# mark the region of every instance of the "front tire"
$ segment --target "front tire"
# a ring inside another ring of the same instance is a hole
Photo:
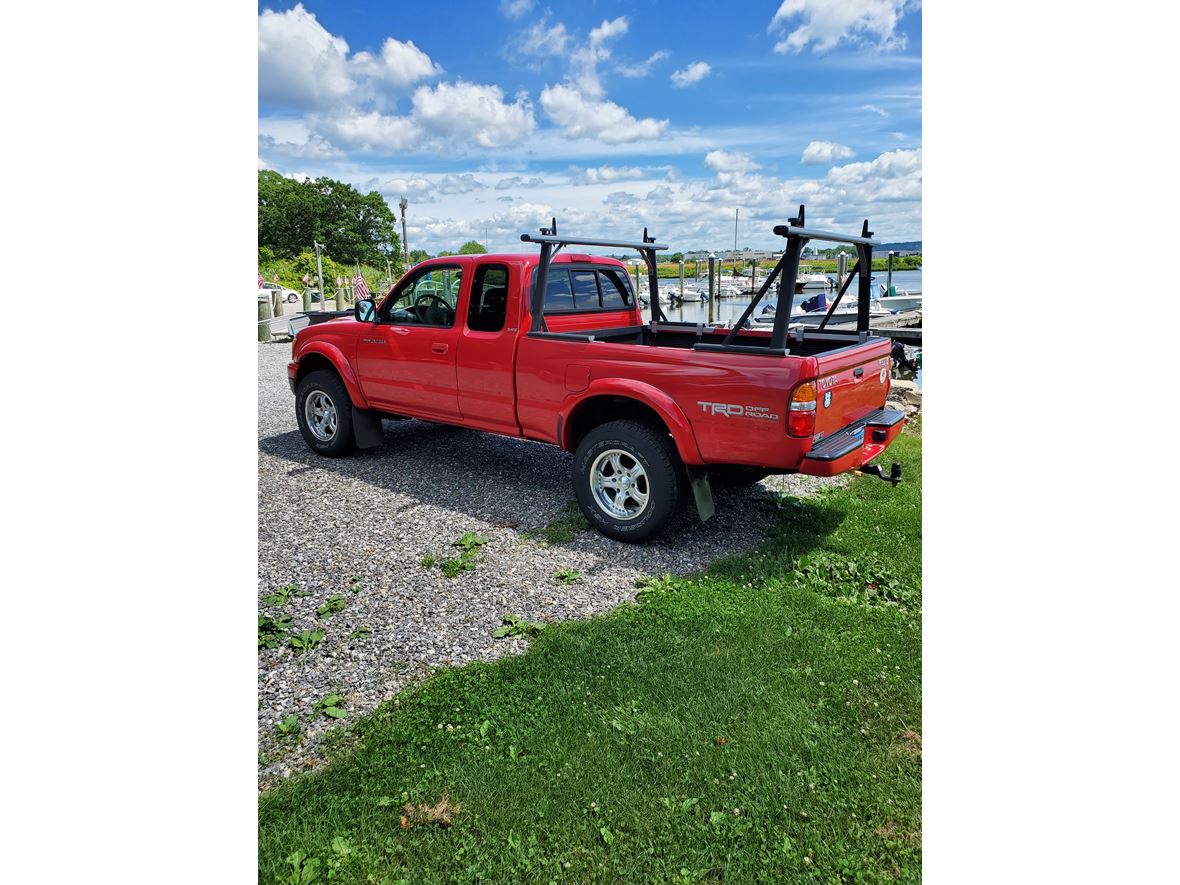
[[[296,415],[300,430],[308,446],[318,454],[329,457],[337,457],[351,452],[356,446],[353,432],[351,401],[342,381],[336,373],[328,370],[319,370],[310,373],[299,382],[296,393]]]
[[[685,470],[673,443],[664,428],[636,420],[618,420],[599,425],[586,435],[575,452],[574,491],[581,510],[592,526],[604,535],[623,542],[637,543],[650,539],[663,531],[680,511],[684,498]]]

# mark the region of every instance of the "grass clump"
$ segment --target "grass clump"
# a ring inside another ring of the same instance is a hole
[[[544,527],[539,529],[531,529],[521,532],[525,537],[542,542],[549,545],[555,545],[567,543],[573,540],[578,532],[589,529],[589,524],[582,513],[576,502],[570,501],[565,504],[560,515]]]

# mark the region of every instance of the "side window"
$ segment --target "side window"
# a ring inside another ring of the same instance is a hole
[[[601,307],[595,271],[579,270],[569,273],[572,279],[574,306],[575,310],[597,310]]]
[[[569,272],[563,268],[555,268],[551,266],[549,270],[544,301],[544,313],[570,311],[574,309],[573,293],[570,285]]]
[[[629,284],[629,279],[623,279],[620,273],[614,270],[604,270],[599,272],[601,291],[601,305],[603,309],[627,309],[631,307],[632,303]]]
[[[474,331],[495,332],[502,330],[506,319],[508,295],[508,269],[502,265],[485,265],[478,266],[474,274],[467,321],[468,328]]]
[[[410,282],[397,296],[386,301],[382,308],[380,321],[400,325],[423,325],[439,327],[452,327],[455,322],[457,302],[462,281],[462,268],[458,266],[434,266]]]

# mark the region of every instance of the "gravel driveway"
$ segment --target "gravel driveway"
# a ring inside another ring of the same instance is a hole
[[[765,537],[774,513],[768,488],[802,496],[833,480],[774,476],[753,489],[716,492],[717,514],[707,525],[696,522],[643,547],[618,543],[587,529],[568,542],[550,546],[527,535],[560,518],[573,498],[570,482],[571,455],[549,445],[412,421],[387,421],[385,446],[343,459],[324,459],[309,451],[298,432],[286,374],[290,343],[259,344],[259,597],[285,586],[297,585],[283,606],[259,602],[259,616],[290,616],[289,631],[325,631],[317,648],[297,655],[289,645],[259,649],[259,787],[298,770],[317,766],[325,732],[373,709],[431,667],[487,660],[526,649],[525,641],[492,638],[502,616],[510,612],[538,622],[585,618],[633,598],[640,575],[696,572],[716,558],[753,547]],[[479,551],[475,569],[451,578],[421,562],[429,553],[444,559],[459,554],[452,542],[469,530],[490,539]],[[313,705],[331,692],[342,695],[349,719],[313,718]],[[301,737],[280,737],[275,724],[297,714]],[[344,610],[323,617],[316,612],[333,594],[344,597]],[[553,576],[560,569],[577,569],[580,579],[560,586]],[[369,629],[364,638],[351,638],[360,627]]]

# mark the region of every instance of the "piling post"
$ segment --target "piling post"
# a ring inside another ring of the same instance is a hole
[[[272,338],[269,322],[272,318],[271,307],[271,298],[269,294],[264,291],[260,291],[258,298],[258,342],[269,342]]]
[[[842,291],[844,279],[847,273],[848,263],[848,255],[844,252],[839,252],[837,260],[837,291]]]
[[[679,262],[679,288],[681,301],[683,302],[684,296],[684,262],[682,258]]]
[[[889,250],[887,258],[887,295],[890,296],[896,295],[894,289],[892,282],[893,265],[894,261],[895,251]]]
[[[322,312],[326,307],[326,291],[323,280],[321,253],[323,246],[313,239],[313,243],[316,253],[316,261],[317,277],[321,301],[319,306]]]
[[[710,326],[714,323],[714,274],[716,256],[711,252],[708,257],[708,273],[709,277],[708,288],[708,322]]]
[[[343,278],[338,276],[337,281],[337,287],[334,294],[336,311],[343,311],[344,283]]]

